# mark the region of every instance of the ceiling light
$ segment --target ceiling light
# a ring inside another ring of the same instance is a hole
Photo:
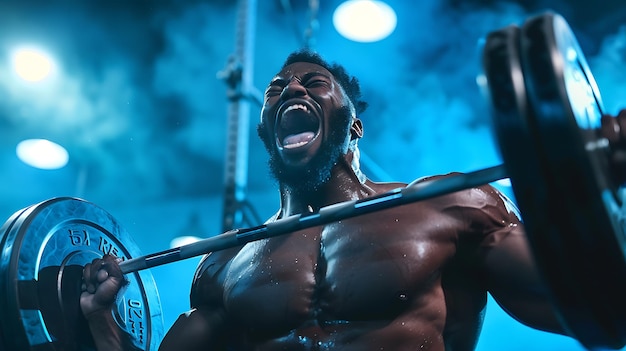
[[[16,152],[20,160],[33,167],[43,169],[58,169],[64,167],[68,162],[69,156],[65,148],[58,144],[44,139],[29,139],[22,141],[17,145]]]
[[[397,22],[396,14],[392,8],[382,1],[364,0],[350,0],[343,3],[337,7],[333,15],[333,23],[336,29],[340,34],[348,39],[359,42],[373,42],[381,40],[390,35],[395,29]]]
[[[33,48],[22,48],[15,51],[12,56],[12,64],[14,69],[18,76],[27,81],[32,82],[37,82],[43,80],[51,74],[54,68],[54,63],[50,56],[43,51]]]

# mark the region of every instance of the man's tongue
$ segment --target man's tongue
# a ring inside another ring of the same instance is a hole
[[[287,149],[291,149],[299,147],[305,145],[312,140],[314,136],[313,132],[308,131],[303,133],[294,134],[286,136],[283,140],[283,147]]]

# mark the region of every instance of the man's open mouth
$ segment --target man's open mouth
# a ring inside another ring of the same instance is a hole
[[[307,104],[301,103],[294,103],[282,108],[279,112],[276,124],[276,134],[278,145],[289,150],[300,148],[308,144],[319,134],[320,124],[319,117],[313,112],[311,107]]]

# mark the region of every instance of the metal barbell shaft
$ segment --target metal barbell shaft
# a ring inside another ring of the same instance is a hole
[[[194,257],[211,252],[234,247],[253,241],[285,234],[299,230],[330,223],[406,204],[420,201],[493,182],[508,177],[504,165],[499,165],[493,167],[448,177],[412,183],[404,188],[400,188],[372,197],[359,200],[349,201],[323,207],[318,212],[295,215],[287,217],[262,225],[245,229],[237,229],[187,245],[127,260],[119,265],[124,274],[133,272]]]

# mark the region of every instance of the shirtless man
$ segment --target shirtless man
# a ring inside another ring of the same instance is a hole
[[[493,187],[485,185],[451,194],[273,238],[249,243],[244,246],[212,253],[203,258],[197,270],[191,292],[191,311],[181,315],[163,339],[160,350],[331,350],[353,351],[376,350],[473,350],[478,339],[488,292],[517,320],[534,328],[563,334],[534,266],[522,225],[513,204]],[[340,66],[329,64],[317,55],[303,52],[291,55],[267,87],[258,131],[270,154],[270,169],[280,185],[280,208],[273,219],[314,211],[322,207],[344,201],[362,199],[407,185],[399,183],[377,183],[370,180],[359,169],[358,141],[363,135],[362,121],[358,117],[366,105],[361,101],[359,83]],[[111,318],[111,305],[124,280],[113,258],[107,257],[86,266],[84,271],[85,289],[81,297],[81,305],[100,350],[122,350],[125,338]]]

